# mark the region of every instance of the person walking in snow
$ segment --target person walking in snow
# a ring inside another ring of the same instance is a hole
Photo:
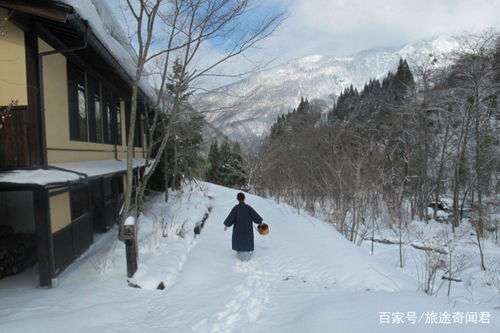
[[[230,227],[233,226],[232,241],[232,249],[237,252],[238,259],[245,261],[250,260],[254,249],[254,238],[252,222],[260,226],[263,222],[262,217],[250,206],[244,203],[245,195],[241,192],[237,194],[237,199],[239,203],[235,206],[233,208],[224,222],[224,232]]]

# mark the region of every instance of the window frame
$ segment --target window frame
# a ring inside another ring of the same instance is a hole
[[[115,144],[120,145],[122,145],[122,135],[122,120],[121,116],[122,112],[121,103],[121,99],[117,97],[116,96],[114,100],[115,104],[114,106],[115,116],[115,122],[114,120],[115,128],[114,132],[115,134]]]
[[[67,59],[68,101],[69,125],[70,141],[87,142],[112,145],[123,145],[122,120],[122,112],[128,113],[122,108],[122,99],[120,95],[114,87],[96,74],[92,74],[87,70],[84,69]],[[80,110],[81,105],[80,101],[84,102],[84,111],[85,117],[83,123]]]
[[[87,96],[88,95],[87,78],[87,72],[68,60],[67,65],[68,93],[68,103],[70,140],[72,141],[89,142],[89,112]],[[81,106],[80,101],[84,100],[85,105],[84,106],[85,118],[83,122],[80,116]],[[79,98],[83,86],[84,99]]]
[[[89,75],[87,75],[88,98],[89,114],[89,142],[96,143],[104,143],[103,122],[103,103],[101,87],[102,85],[99,79]],[[100,106],[99,107],[99,114],[97,111],[96,105]],[[100,115],[98,120],[97,114]]]

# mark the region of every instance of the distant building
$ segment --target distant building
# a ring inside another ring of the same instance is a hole
[[[15,232],[35,233],[40,286],[51,287],[57,276],[77,258],[86,251],[93,242],[94,233],[107,231],[117,220],[125,186],[127,125],[129,121],[132,77],[127,59],[134,59],[133,53],[121,54],[101,31],[93,28],[92,23],[104,18],[89,17],[90,13],[68,5],[69,1],[0,1],[0,109],[3,115],[0,131],[0,225],[13,227]],[[136,128],[134,161],[136,177],[140,177],[144,165],[147,140],[145,123],[152,89],[142,83],[139,102],[140,110]]]

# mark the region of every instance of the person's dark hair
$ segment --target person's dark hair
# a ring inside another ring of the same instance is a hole
[[[237,194],[237,199],[239,202],[243,202],[245,199],[245,195],[241,192]]]

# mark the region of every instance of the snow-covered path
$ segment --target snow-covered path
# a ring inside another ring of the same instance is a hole
[[[415,291],[416,283],[406,275],[371,256],[339,235],[331,226],[305,215],[298,215],[295,209],[249,194],[246,201],[270,224],[271,232],[267,237],[256,234],[256,248],[253,260],[239,263],[231,249],[231,231],[224,232],[222,222],[235,203],[236,191],[213,185],[207,185],[212,199],[213,209],[175,284],[163,291],[138,289],[126,287],[96,290],[100,297],[89,297],[88,305],[65,315],[54,311],[50,312],[50,326],[45,318],[37,332],[53,331],[92,332],[190,332],[210,333],[223,332],[428,332],[500,332],[500,311],[466,304],[447,304],[446,298],[434,298]],[[491,312],[490,324],[426,324],[424,312]],[[420,323],[379,324],[379,312],[415,312]],[[3,327],[0,320],[0,330],[18,328],[20,332],[29,331],[25,321],[13,321]],[[80,293],[75,292],[74,302],[81,303]],[[28,319],[32,326],[37,323],[36,317]],[[62,293],[58,288],[44,293]],[[84,292],[91,292],[91,287],[83,285]]]

